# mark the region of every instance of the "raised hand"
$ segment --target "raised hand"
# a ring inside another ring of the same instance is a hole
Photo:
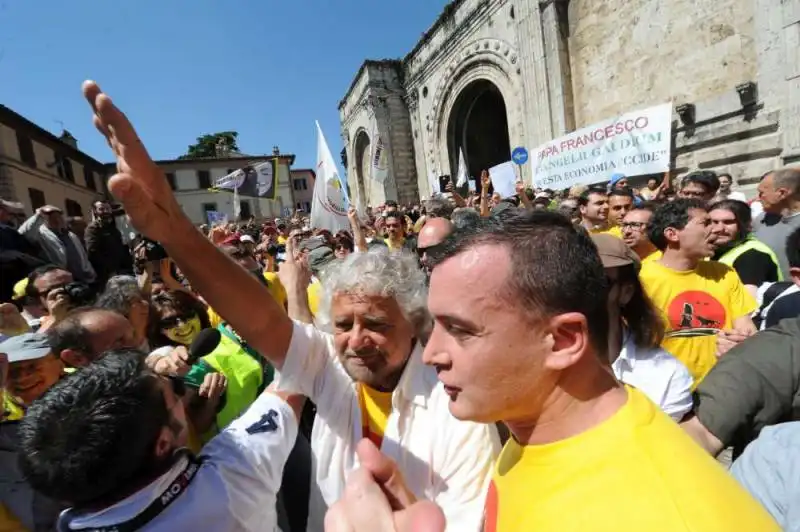
[[[193,228],[191,223],[181,209],[174,196],[164,173],[152,160],[128,119],[101,90],[94,81],[85,81],[82,88],[83,93],[92,108],[94,115],[93,122],[98,131],[105,137],[117,159],[117,173],[108,182],[109,191],[122,203],[134,227],[148,237],[163,243],[179,238],[183,231]]]
[[[488,170],[483,170],[481,173],[481,184],[484,191],[488,190],[491,183],[490,175],[489,174]]]

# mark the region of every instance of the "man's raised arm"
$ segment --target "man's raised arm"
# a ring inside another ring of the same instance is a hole
[[[243,339],[260,352],[279,370],[282,366],[292,337],[292,322],[263,285],[255,278],[219,250],[194,227],[177,202],[162,170],[153,162],[130,122],[93,81],[83,83],[83,93],[94,111],[94,125],[105,137],[117,158],[117,173],[108,182],[108,189],[123,205],[134,227],[146,236],[161,243],[192,285],[217,312],[225,318]]]

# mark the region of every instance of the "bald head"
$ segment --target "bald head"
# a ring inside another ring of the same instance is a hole
[[[451,222],[447,219],[438,217],[427,220],[423,227],[420,231],[418,236],[417,243],[418,248],[423,249],[440,244],[452,231],[453,227]]]

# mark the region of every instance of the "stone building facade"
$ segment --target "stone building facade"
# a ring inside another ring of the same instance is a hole
[[[673,102],[672,170],[676,177],[695,169],[727,170],[744,189],[752,188],[764,172],[785,165],[800,164],[800,0],[453,0],[417,44],[402,60],[366,60],[339,105],[350,192],[360,203],[376,205],[390,198],[403,202],[430,195],[429,177],[456,173],[459,149],[464,151],[470,175],[477,176],[481,170],[508,160],[513,146],[533,148],[558,136],[627,111]],[[388,151],[389,176],[382,184],[370,178],[372,150],[379,136]],[[523,166],[523,177],[530,182],[530,169]]]

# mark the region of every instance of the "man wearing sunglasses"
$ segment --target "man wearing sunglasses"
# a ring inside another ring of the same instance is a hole
[[[158,376],[148,368],[141,353],[129,349],[106,352],[100,359],[53,386],[50,392],[30,407],[19,427],[22,469],[32,486],[41,493],[73,506],[59,518],[58,530],[114,530],[119,532],[138,530],[276,530],[277,522],[275,502],[284,465],[295,441],[301,399],[266,392],[239,418],[208,443],[197,457],[186,450],[187,424],[181,397],[185,390],[181,379]]]

